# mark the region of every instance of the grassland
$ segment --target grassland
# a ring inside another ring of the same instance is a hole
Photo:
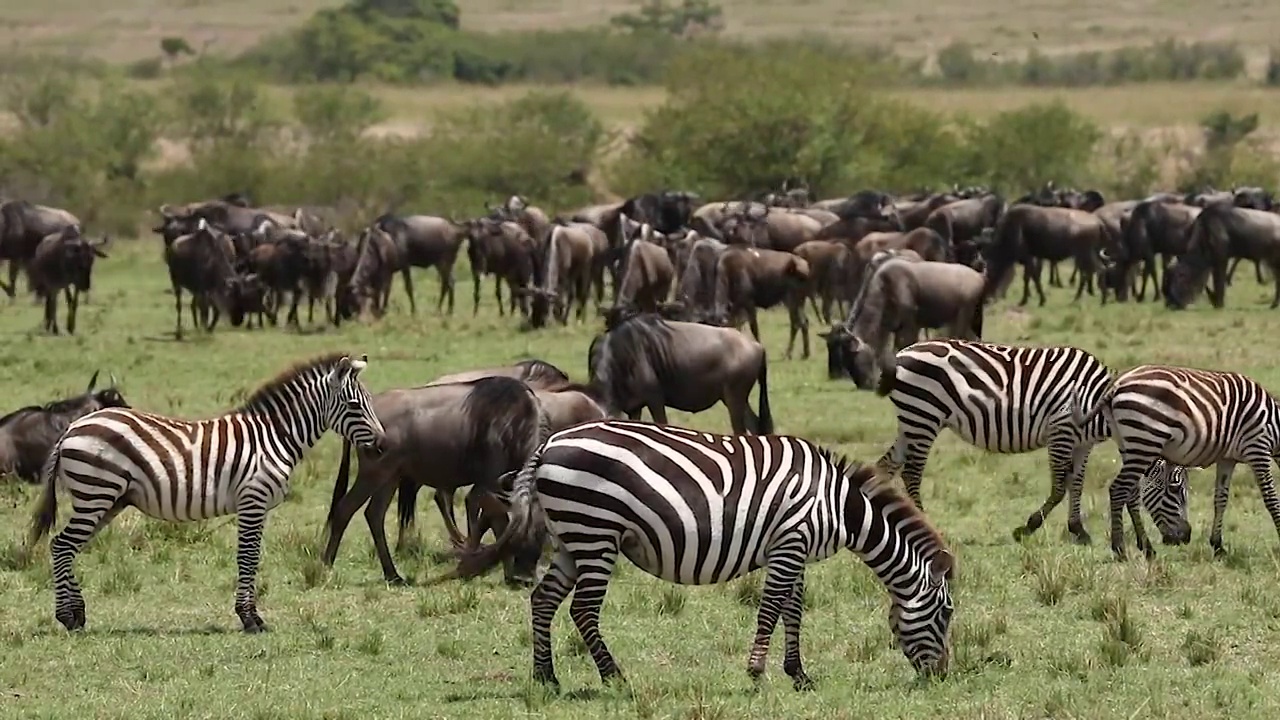
[[[1280,599],[1276,596],[1277,540],[1248,474],[1238,475],[1227,523],[1228,558],[1215,563],[1207,549],[1212,472],[1193,472],[1191,546],[1161,549],[1156,562],[1114,563],[1105,545],[1105,483],[1118,468],[1111,444],[1096,449],[1086,482],[1085,519],[1099,544],[1081,549],[1066,542],[1064,507],[1023,547],[1008,535],[1044,497],[1048,472],[1043,454],[1004,457],[980,453],[947,436],[938,443],[923,487],[925,506],[959,556],[953,677],[921,686],[889,638],[886,594],[854,556],[841,556],[811,570],[804,652],[818,691],[796,695],[780,671],[780,635],[764,690],[753,695],[744,671],[759,578],[717,588],[674,588],[624,566],[606,601],[602,625],[631,687],[601,689],[592,665],[563,614],[554,628],[559,673],[570,695],[550,698],[527,684],[530,656],[526,595],[503,588],[498,577],[434,588],[388,588],[383,584],[363,524],[354,522],[331,574],[315,558],[340,446],[327,436],[295,472],[293,496],[269,517],[262,573],[262,609],[272,634],[243,637],[231,609],[235,543],[232,520],[174,526],[127,513],[89,546],[78,565],[88,604],[88,631],[70,637],[54,622],[47,552],[25,568],[14,553],[36,495],[28,486],[0,485],[0,716],[19,718],[491,718],[495,717],[902,718],[1274,718],[1280,707],[1274,638],[1280,627]],[[26,298],[0,310],[0,375],[9,407],[79,391],[95,368],[115,372],[134,406],[184,416],[206,416],[228,406],[288,363],[336,348],[369,353],[368,385],[375,391],[424,381],[445,372],[541,356],[582,379],[591,327],[572,326],[523,335],[495,314],[489,295],[479,317],[408,316],[399,288],[383,322],[315,333],[226,331],[180,344],[171,341],[172,307],[155,245],[148,242],[118,249],[102,264],[76,338],[40,335],[38,309]],[[1075,344],[1093,350],[1117,369],[1152,360],[1240,370],[1280,389],[1273,351],[1257,340],[1275,328],[1267,292],[1242,271],[1223,312],[1200,306],[1176,315],[1156,306],[1070,304],[1065,290],[1054,293],[1048,307],[1021,311],[1004,302],[989,310],[988,338],[996,341]],[[770,383],[780,431],[808,437],[873,462],[894,437],[895,421],[885,400],[824,379],[824,359],[782,361],[784,317],[769,312],[762,331],[773,354]],[[419,548],[398,561],[402,572],[421,580],[443,569],[444,535],[431,504],[424,501]],[[674,422],[725,431],[727,415],[718,407],[696,417],[674,412]],[[420,298],[434,298],[434,281],[418,283]]]

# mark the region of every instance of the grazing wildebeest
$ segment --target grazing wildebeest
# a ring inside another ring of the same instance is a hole
[[[495,295],[500,316],[505,314],[502,293],[502,283],[507,283],[510,311],[514,314],[518,303],[522,313],[528,314],[528,299],[525,294],[516,292],[532,286],[536,273],[536,260],[539,255],[537,243],[519,224],[508,221],[497,221],[486,218],[480,218],[471,222],[467,251],[473,277],[473,314],[478,312],[482,276],[487,274],[495,277]]]
[[[547,417],[529,385],[513,377],[491,376],[464,383],[393,390],[373,396],[373,407],[387,432],[381,453],[375,456],[356,448],[359,462],[356,480],[348,492],[350,449],[345,446],[325,527],[325,548],[320,559],[332,567],[344,532],[356,511],[362,506],[387,583],[404,584],[390,556],[383,522],[392,497],[403,480],[437,488],[437,498],[451,541],[459,545],[465,540],[453,520],[452,493],[441,493],[474,484],[487,493],[496,490],[499,475],[519,468],[549,434]],[[468,494],[468,504],[481,501],[482,493]],[[479,514],[478,507],[467,507],[469,519]]]
[[[1071,258],[1079,271],[1078,286],[1075,300],[1079,300],[1086,289],[1093,295],[1097,255],[1100,250],[1118,243],[1111,237],[1108,225],[1090,211],[1057,207],[1046,207],[1029,204],[1015,204],[1008,209],[998,224],[993,237],[983,250],[988,264],[989,291],[992,295],[1016,265],[1021,264],[1024,271],[1024,294],[1018,305],[1025,305],[1030,298],[1030,286],[1034,283],[1042,307],[1046,301],[1040,277],[1041,266],[1038,261],[1057,262]]]
[[[791,359],[797,335],[802,338],[802,357],[806,359],[810,356],[809,324],[805,308],[810,280],[810,267],[803,258],[791,253],[751,247],[732,246],[719,256],[715,273],[716,279],[715,302],[712,317],[716,324],[736,328],[747,322],[755,340],[761,340],[757,310],[773,307],[780,303],[787,309],[789,320],[789,339],[784,358]]]
[[[893,374],[895,353],[918,340],[921,328],[946,328],[946,336],[980,341],[983,326],[984,280],[982,274],[966,266],[955,263],[920,261],[892,258],[878,267],[874,275],[868,278],[869,285],[857,315],[849,324],[837,326],[824,336],[830,353],[836,352],[850,377],[860,390],[874,389],[877,365],[881,374]]]
[[[466,226],[442,217],[423,215],[395,216],[385,213],[374,221],[373,225],[390,236],[401,256],[405,265],[402,275],[409,300],[411,314],[417,314],[410,271],[411,267],[436,268],[440,279],[441,288],[436,311],[442,311],[447,297],[449,315],[454,311],[454,286],[453,271],[462,242],[467,230]]]
[[[375,317],[381,317],[387,310],[394,278],[397,271],[407,278],[410,271],[403,254],[389,233],[376,226],[371,226],[363,232],[357,244],[357,260],[348,285],[357,305],[357,315],[371,311]],[[410,289],[411,279],[405,286],[407,294]]]
[[[60,232],[48,236],[41,241],[27,266],[32,291],[45,302],[44,330],[56,335],[59,331],[56,314],[58,292],[63,291],[67,306],[66,329],[69,335],[75,333],[77,312],[81,293],[88,293],[91,288],[91,277],[95,257],[108,258],[103,248],[111,241],[107,236],[92,242],[81,234],[79,226],[66,226]]]
[[[643,228],[645,237],[637,237],[630,240],[624,252],[617,305],[633,307],[642,312],[657,312],[659,307],[668,297],[674,280],[675,270],[668,250],[650,239],[655,235],[646,224]]]
[[[946,240],[935,231],[925,227],[906,232],[870,233],[852,246],[852,251],[846,266],[848,270],[848,286],[852,288],[862,288],[868,276],[866,269],[871,260],[877,253],[888,250],[911,250],[926,260],[941,262],[952,261],[954,257],[952,249]]]
[[[254,329],[253,316],[257,317],[257,326],[262,329],[265,325],[265,319],[269,318],[276,325],[276,307],[271,301],[271,297],[267,287],[255,273],[236,275],[226,281],[225,291],[228,319],[233,327],[244,325],[249,329]]]
[[[529,205],[526,199],[518,195],[512,195],[504,203],[496,208],[492,207],[486,202],[485,207],[490,213],[490,218],[494,220],[514,222],[523,228],[535,242],[540,249],[546,241],[552,225],[551,221],[545,212],[537,206]]]
[[[1138,263],[1142,263],[1141,285],[1137,292],[1137,300],[1145,300],[1149,278],[1153,289],[1153,299],[1158,299],[1162,285],[1161,276],[1167,272],[1172,261],[1186,252],[1188,229],[1203,209],[1199,206],[1149,197],[1135,205],[1128,218],[1122,221],[1121,244],[1119,248],[1107,247],[1103,262],[1115,264],[1121,274],[1127,278]],[[1161,271],[1157,274],[1156,263],[1157,254],[1160,258]]]
[[[1276,289],[1270,308],[1280,307],[1280,216],[1272,212],[1215,204],[1204,209],[1193,222],[1188,232],[1188,250],[1166,273],[1166,305],[1172,309],[1184,309],[1204,286],[1209,276],[1213,278],[1211,301],[1216,309],[1224,306],[1228,259],[1235,257],[1250,259],[1267,266],[1272,272]]]
[[[847,328],[851,327],[858,316],[871,284],[869,280],[875,275],[880,266],[892,259],[899,259],[911,262],[919,262],[924,259],[913,250],[907,249],[892,248],[884,250],[880,250],[870,257],[863,271],[863,279],[850,301],[843,323],[833,324],[830,331],[819,334],[827,346],[827,367],[829,379],[838,379],[849,376],[843,361],[843,341],[848,334]]]
[[[669,312],[683,320],[699,319],[714,314],[716,283],[716,270],[720,255],[730,247],[724,242],[710,238],[698,238],[688,246],[687,258],[680,269],[674,302],[660,306],[659,312],[665,314]]]
[[[576,301],[578,305],[577,315],[580,321],[585,320],[590,292],[597,270],[597,254],[607,248],[607,241],[602,230],[584,223],[566,224],[556,223],[551,226],[542,252],[543,260],[539,286],[513,290],[518,295],[530,298],[530,325],[535,328],[545,327],[550,316],[566,325],[572,305]]]
[[[636,421],[645,408],[656,423],[666,423],[666,407],[692,413],[701,412],[722,401],[726,407],[735,433],[773,433],[773,421],[768,401],[767,360],[764,346],[734,329],[686,322],[668,321],[655,314],[638,314],[621,322],[593,339],[588,352],[590,382],[599,392],[610,415],[624,414]],[[759,415],[752,414],[749,405],[749,393],[759,384]]]
[[[182,340],[182,289],[186,289],[191,293],[190,308],[193,326],[210,330],[215,327],[220,313],[219,304],[225,304],[226,285],[236,274],[232,263],[235,251],[231,239],[225,234],[214,229],[201,218],[195,232],[177,239],[165,248],[164,255],[175,300],[175,339]]]
[[[32,260],[37,248],[46,237],[58,234],[67,228],[75,228],[78,234],[81,224],[75,215],[63,209],[34,204],[24,200],[11,200],[0,204],[0,260],[9,260],[9,283],[0,285],[12,300],[16,297],[16,284],[18,273]]]
[[[243,265],[248,272],[255,274],[266,287],[272,297],[271,306],[272,323],[277,324],[277,314],[288,298],[289,308],[285,323],[297,327],[300,323],[298,311],[309,266],[308,252],[315,241],[300,230],[274,228],[267,231],[268,239],[253,247]]]
[[[833,304],[837,305],[842,313],[850,294],[848,284],[851,253],[848,244],[827,240],[813,240],[804,243],[794,249],[793,253],[807,262],[810,269],[810,281],[807,293],[815,312],[826,324],[831,322]]]
[[[113,374],[110,386],[95,391],[99,373],[95,370],[84,393],[76,396],[40,405],[33,405],[20,408],[0,417],[0,476],[13,475],[27,482],[39,482],[41,469],[52,448],[71,422],[93,411],[107,407],[129,407],[119,390]]]

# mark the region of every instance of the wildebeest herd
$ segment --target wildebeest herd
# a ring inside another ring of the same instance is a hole
[[[1171,307],[1185,307],[1213,276],[1212,299],[1219,308],[1236,260],[1248,257],[1280,279],[1280,220],[1259,188],[1105,203],[1099,193],[1046,188],[1009,203],[978,187],[899,200],[874,191],[812,204],[802,188],[745,201],[701,203],[691,192],[663,192],[550,218],[518,196],[465,223],[430,216],[380,217],[349,244],[311,208],[282,213],[251,207],[238,196],[160,210],[180,337],[185,291],[194,326],[211,331],[224,311],[236,322],[252,314],[297,325],[300,298],[323,304],[328,322],[386,311],[391,281],[399,271],[414,309],[409,267],[435,266],[442,279],[438,309],[453,311],[452,265],[464,240],[476,279],[492,274],[500,311],[519,312],[530,328],[587,316],[592,299],[605,324],[587,349],[586,383],[541,360],[469,370],[373,395],[361,383],[367,359],[333,353],[290,368],[224,416],[193,423],[130,408],[113,384],[67,400],[20,409],[0,420],[4,468],[44,485],[27,547],[54,528],[59,487],[69,491],[72,516],[52,540],[55,617],[70,630],[85,627],[87,613],[72,563],[89,539],[128,506],[169,522],[238,516],[236,612],[248,633],[267,629],[256,608],[255,584],[265,515],[288,494],[290,470],[325,431],[334,430],[345,442],[326,523],[322,560],[331,566],[351,517],[362,508],[387,582],[401,584],[382,525],[395,496],[402,542],[421,486],[431,487],[459,564],[436,582],[473,577],[502,562],[508,583],[531,586],[534,677],[555,684],[548,627],[559,605],[573,593],[570,613],[604,680],[621,674],[599,633],[599,608],[619,555],[660,579],[683,584],[719,584],[764,567],[766,575],[748,670],[759,678],[776,623],[786,627],[784,669],[798,689],[812,686],[798,651],[805,565],[848,548],[869,564],[890,593],[890,627],[907,660],[922,674],[945,674],[950,653],[952,553],[921,507],[919,486],[934,441],[943,428],[992,453],[1048,451],[1051,482],[1047,499],[1013,534],[1024,539],[1064,498],[1069,500],[1068,528],[1076,542],[1091,542],[1079,515],[1085,467],[1094,445],[1115,437],[1123,465],[1109,486],[1112,551],[1125,557],[1124,513],[1144,554],[1155,556],[1139,510],[1148,512],[1167,544],[1189,542],[1187,467],[1218,466],[1211,545],[1221,554],[1227,483],[1236,463],[1248,463],[1279,533],[1280,503],[1272,486],[1269,463],[1280,450],[1280,403],[1242,374],[1145,364],[1117,375],[1084,349],[1000,345],[982,340],[984,305],[1003,291],[1016,265],[1024,267],[1024,304],[1047,263],[1053,285],[1059,260],[1073,259],[1077,291],[1143,299],[1149,277]],[[797,334],[808,356],[808,306],[833,325],[826,338],[829,371],[891,400],[899,435],[873,466],[863,466],[799,437],[773,434],[766,350],[759,340],[756,311],[781,304],[789,311],[791,353]],[[73,219],[41,236],[30,259],[11,253],[11,276],[79,278],[101,251]],[[734,433],[721,435],[668,425],[667,407],[696,413],[723,402]],[[41,249],[51,239],[90,248],[58,254],[57,273],[40,267]],[[454,517],[453,492],[466,488],[466,533]],[[919,341],[924,328],[946,337]]]

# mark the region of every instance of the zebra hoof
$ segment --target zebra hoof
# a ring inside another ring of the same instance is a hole
[[[815,687],[813,680],[802,671],[791,676],[794,690],[803,692],[812,691]]]
[[[1020,543],[1028,537],[1032,533],[1024,526],[1019,526],[1014,529],[1011,534],[1014,541]]]
[[[1080,531],[1071,533],[1073,543],[1082,546],[1088,546],[1092,544],[1092,539],[1088,532],[1081,530]]]
[[[268,629],[261,617],[255,612],[251,612],[241,616],[243,631],[248,634],[253,634],[266,633]]]
[[[394,587],[405,587],[409,585],[409,582],[404,578],[398,575],[384,578],[387,585]]]
[[[69,631],[76,631],[83,630],[86,624],[86,616],[83,608],[69,611],[57,613],[54,617]]]

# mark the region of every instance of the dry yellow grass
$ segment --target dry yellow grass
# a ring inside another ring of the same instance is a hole
[[[891,45],[900,52],[924,56],[954,40],[965,40],[983,49],[1013,56],[1035,46],[1046,52],[1111,48],[1173,36],[1187,40],[1234,40],[1249,47],[1255,63],[1264,55],[1280,22],[1280,4],[1263,0],[1233,0],[1225,4],[1174,0],[1078,0],[1068,3],[1027,0],[1004,2],[939,3],[928,0],[850,3],[839,0],[796,0],[787,3],[762,0],[723,0],[727,35],[753,38],[819,31],[860,42]],[[82,53],[122,61],[157,55],[159,38],[181,34],[196,48],[208,42],[212,50],[229,53],[248,47],[267,34],[296,25],[318,9],[340,5],[342,0],[51,0],[35,3],[26,0],[0,0],[0,44]],[[461,0],[464,27],[491,30],[592,26],[636,6],[636,0]]]

